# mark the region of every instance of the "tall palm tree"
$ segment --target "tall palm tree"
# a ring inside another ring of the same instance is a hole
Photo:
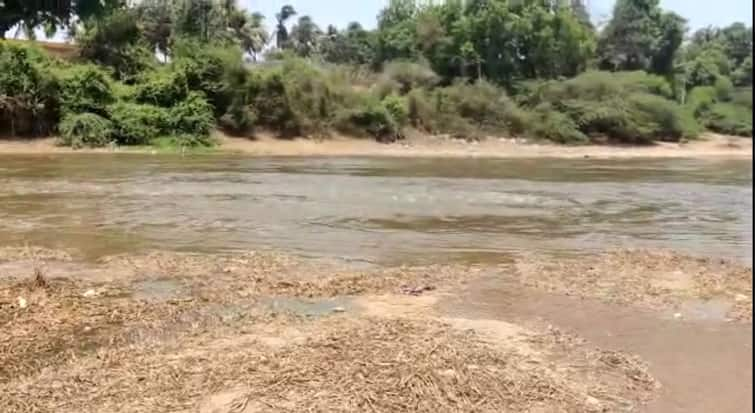
[[[323,33],[319,27],[314,22],[310,16],[302,16],[292,28],[291,33],[291,42],[297,54],[304,57],[310,57],[316,49],[319,40]]]
[[[256,61],[258,55],[269,41],[269,36],[264,26],[264,16],[260,13],[255,12],[251,14],[244,10],[237,10],[229,16],[228,23],[228,27],[231,31],[243,50],[247,53]]]
[[[288,45],[289,36],[288,31],[285,25],[288,19],[296,15],[297,13],[294,8],[290,5],[285,5],[281,8],[280,12],[276,13],[277,26],[276,27],[276,46],[280,49],[286,48]]]

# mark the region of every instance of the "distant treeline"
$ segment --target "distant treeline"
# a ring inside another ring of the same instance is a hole
[[[57,134],[68,146],[139,145],[167,142],[179,145],[211,145],[210,133],[215,127],[240,135],[252,135],[257,127],[277,132],[281,137],[326,136],[334,131],[386,141],[400,139],[407,128],[468,138],[490,135],[517,135],[571,144],[602,140],[637,143],[695,138],[704,129],[752,137],[752,28],[738,22],[723,28],[704,28],[689,35],[684,18],[660,8],[657,0],[617,0],[611,20],[603,28],[595,28],[582,1],[522,0],[450,0],[433,5],[411,0],[395,0],[379,13],[375,30],[367,30],[355,22],[341,29],[329,25],[325,29],[290,6],[283,6],[267,29],[264,16],[239,8],[233,0],[144,0],[132,7],[119,0],[77,0],[45,9],[20,0],[6,0],[0,14],[0,34],[12,29],[31,37],[42,28],[49,34],[64,29],[77,47],[0,41],[0,135],[29,136]]]

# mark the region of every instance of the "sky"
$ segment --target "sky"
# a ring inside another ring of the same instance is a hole
[[[267,25],[272,28],[275,13],[283,4],[291,4],[302,15],[310,15],[322,27],[333,24],[339,27],[345,27],[350,21],[359,21],[364,27],[373,28],[376,24],[376,17],[380,9],[387,4],[389,0],[238,0],[240,4],[251,10],[262,12],[267,18]],[[716,0],[712,1],[698,0],[660,0],[663,8],[674,11],[689,20],[689,26],[693,30],[710,25],[724,26],[736,21],[741,21],[752,26],[753,5],[751,0]],[[607,20],[613,7],[614,0],[586,0],[591,10],[594,19],[599,22]]]

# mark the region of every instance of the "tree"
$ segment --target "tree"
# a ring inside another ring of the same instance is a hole
[[[137,22],[138,14],[132,9],[115,10],[115,11],[108,15],[98,19],[88,19],[83,25],[77,36],[81,56],[88,60],[110,68],[117,79],[127,81],[131,81],[139,73],[146,69],[154,59],[154,50],[150,51],[146,46]]]
[[[365,30],[358,22],[351,22],[343,32],[331,25],[327,28],[326,32],[321,38],[321,42],[319,50],[324,60],[333,63],[363,65],[375,63],[376,57],[376,39],[375,32]]]
[[[323,33],[319,27],[314,22],[310,16],[302,16],[294,26],[292,27],[289,40],[294,52],[298,55],[304,57],[310,57],[316,49],[320,39]]]
[[[83,20],[96,16],[102,16],[108,11],[122,7],[125,3],[121,0],[83,0],[49,1],[9,0],[1,0],[2,9],[0,13],[0,38],[5,38],[5,33],[15,26],[20,25],[26,30],[30,32],[38,26],[45,26],[48,34],[52,34],[58,26],[68,26],[73,23],[74,18]]]
[[[174,27],[173,11],[168,0],[143,0],[136,8],[137,14],[139,18],[142,34],[149,46],[167,57],[169,54],[170,42]]]
[[[233,10],[229,18],[228,25],[238,42],[244,52],[248,54],[256,61],[258,56],[269,40],[269,36],[264,26],[264,16],[259,13],[250,13],[244,10]]]
[[[645,70],[660,74],[670,75],[673,70],[673,60],[686,32],[686,20],[673,13],[665,13],[660,9],[659,0],[617,0],[613,12],[612,18],[601,35],[598,47],[598,53],[601,67],[605,69],[618,70]]]
[[[280,12],[276,13],[276,17],[277,23],[275,32],[276,40],[276,46],[280,49],[284,49],[288,47],[289,35],[286,23],[289,19],[297,14],[293,6],[289,5],[285,5],[281,8]]]

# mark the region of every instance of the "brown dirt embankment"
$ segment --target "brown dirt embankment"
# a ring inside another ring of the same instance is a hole
[[[391,144],[381,144],[373,141],[336,136],[326,140],[301,139],[285,140],[276,139],[266,134],[260,134],[256,139],[238,138],[217,134],[218,146],[214,149],[220,153],[235,153],[253,156],[369,156],[392,157],[475,157],[498,158],[661,158],[702,158],[707,157],[752,159],[752,139],[709,134],[697,140],[682,144],[660,142],[653,145],[643,146],[591,145],[583,146],[567,146],[548,143],[529,142],[518,139],[491,138],[472,142],[418,134],[411,135],[405,140]],[[30,140],[0,140],[0,154],[96,153],[110,153],[114,151],[106,148],[77,150],[56,146],[53,138]],[[118,148],[117,152],[151,153],[155,151],[149,148]]]

